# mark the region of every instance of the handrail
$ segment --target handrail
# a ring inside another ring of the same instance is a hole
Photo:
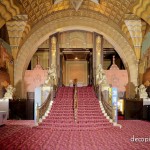
[[[108,117],[109,115],[112,120],[113,118],[113,106],[109,104],[106,100],[103,99],[103,96],[101,100],[103,105],[103,106],[105,110],[108,115]]]
[[[51,100],[51,90],[47,98],[44,103],[40,106],[37,106],[37,111],[36,109],[37,113],[36,111],[37,114],[36,120],[37,122],[37,124],[42,117],[43,117],[47,110]]]
[[[112,122],[116,122],[115,116],[116,106],[112,106],[111,103],[110,105],[108,101],[104,99],[102,94],[101,91],[99,91],[100,93],[98,94],[101,94],[100,98],[101,96],[101,101],[105,111],[109,117],[114,121]],[[110,97],[109,96],[109,98],[110,98]]]
[[[77,85],[75,85],[74,90],[74,119],[76,123],[77,121],[77,116],[78,108],[78,104],[77,91]]]

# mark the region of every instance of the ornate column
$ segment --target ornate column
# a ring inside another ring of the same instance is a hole
[[[49,52],[49,61],[50,65],[49,66],[56,69],[56,70],[55,70],[57,74],[56,77],[57,78],[58,73],[57,72],[57,40],[56,35],[54,35],[50,36],[49,40],[50,38]]]
[[[94,33],[93,42],[93,72],[94,80],[94,84],[98,84],[96,82],[96,69],[100,63],[101,64],[102,64],[103,67],[103,48],[102,47],[103,43],[102,45],[103,41],[103,37],[100,35],[96,33]]]
[[[60,76],[59,79],[60,77],[59,85],[62,86],[63,82],[63,55],[64,54],[60,53],[60,59],[59,63],[61,63],[59,65],[60,69],[59,74],[60,72]]]
[[[62,70],[61,72],[62,68],[62,55],[61,55],[59,46],[60,42],[60,33],[57,33],[56,36],[57,40],[56,47],[56,59],[57,63],[56,61],[57,65],[57,71],[58,85],[62,85],[62,72],[61,74]]]
[[[101,35],[96,35],[96,68],[97,68],[99,64],[102,64],[103,67],[103,55],[102,42],[103,40]]]
[[[92,76],[93,79],[92,80],[94,85],[96,85],[96,33],[93,33],[93,56],[92,54],[93,58],[92,56],[93,64],[93,70],[92,68],[93,72],[93,78]]]
[[[56,44],[57,40],[55,36],[51,36],[50,39],[50,66],[53,65],[56,67]]]
[[[93,67],[92,61],[93,63],[92,57],[92,53],[90,52],[89,65],[89,83],[91,86],[92,82],[93,72],[92,65]]]

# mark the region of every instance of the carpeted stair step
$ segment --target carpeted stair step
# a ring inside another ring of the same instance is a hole
[[[74,118],[70,119],[71,118],[68,118],[64,120],[62,119],[48,119],[44,120],[41,124],[45,124],[60,123],[60,124],[63,123],[67,123],[65,124],[69,123],[73,123],[74,125],[75,121],[74,123]],[[108,122],[107,120],[103,118],[104,119],[89,119],[91,120],[83,119],[78,119],[77,122],[81,124],[81,123],[84,124],[82,123],[88,124],[86,123],[90,124],[95,123],[95,124],[100,123],[100,124],[105,122],[109,123]]]
[[[43,122],[39,124],[38,128],[43,129],[62,130],[93,130],[104,129],[112,127],[112,125],[104,116],[101,110],[100,109],[98,100],[95,95],[94,91],[92,87],[84,87],[78,88],[78,108],[77,117],[78,117],[76,122],[74,121],[73,100],[73,88],[69,87],[63,87],[58,89],[58,92],[53,104],[52,108],[47,117],[43,121]]]
[[[90,130],[88,131],[92,130],[90,131],[94,130],[107,129],[108,129],[112,127],[112,125],[110,124],[105,125],[107,124],[102,124],[100,125],[83,126],[81,125],[71,126],[73,125],[68,126],[64,125],[58,126],[54,125],[56,126],[49,126],[45,125],[47,126],[41,125],[43,126],[38,126],[39,130],[40,128],[43,129],[49,129],[54,130],[69,131],[67,130],[71,131],[69,130],[74,131],[86,131]]]

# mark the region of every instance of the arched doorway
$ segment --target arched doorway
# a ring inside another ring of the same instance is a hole
[[[106,25],[104,18],[103,21],[101,18],[95,19],[95,16],[91,16],[91,18],[87,17],[84,17],[83,14],[76,14],[79,16],[62,17],[64,12],[61,12],[61,16],[59,13],[53,15],[57,18],[54,21],[50,20],[51,17],[46,18],[44,23],[43,21],[39,22],[31,32],[30,36],[28,38],[24,43],[20,49],[17,59],[15,62],[14,76],[15,74],[14,81],[15,85],[18,90],[16,95],[24,96],[22,78],[23,80],[24,73],[33,55],[37,49],[38,46],[43,42],[51,35],[55,33],[60,31],[77,30],[83,30],[95,32],[100,34],[104,36],[115,48],[118,53],[122,59],[128,71],[129,77],[130,82],[131,82],[135,85],[137,85],[137,71],[138,66],[135,55],[133,50],[121,32],[114,26],[108,23],[108,21]],[[96,17],[100,17],[102,16],[98,16]]]

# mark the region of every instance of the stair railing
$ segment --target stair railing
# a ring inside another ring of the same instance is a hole
[[[116,111],[116,106],[112,106],[109,102],[109,101],[111,98],[112,97],[108,97],[108,99],[104,99],[101,89],[100,84],[98,87],[98,90],[96,90],[97,94],[98,97],[100,101],[101,101],[106,114],[107,114],[108,117],[109,115],[110,120],[111,118],[113,122],[116,123],[116,117],[115,119],[116,113],[115,115]]]
[[[105,111],[109,117],[113,120],[114,120],[114,111],[112,111],[116,108],[113,108],[113,106],[109,104],[110,103],[105,100],[104,99],[102,95],[101,97],[101,101],[105,110]]]
[[[40,106],[37,106],[36,113],[36,122],[39,123],[40,121],[46,113],[46,111],[47,111],[49,106],[52,99],[52,97],[51,90],[47,98],[44,103]]]
[[[74,119],[76,123],[77,121],[77,116],[78,108],[78,104],[77,91],[77,85],[75,85],[74,90]]]

